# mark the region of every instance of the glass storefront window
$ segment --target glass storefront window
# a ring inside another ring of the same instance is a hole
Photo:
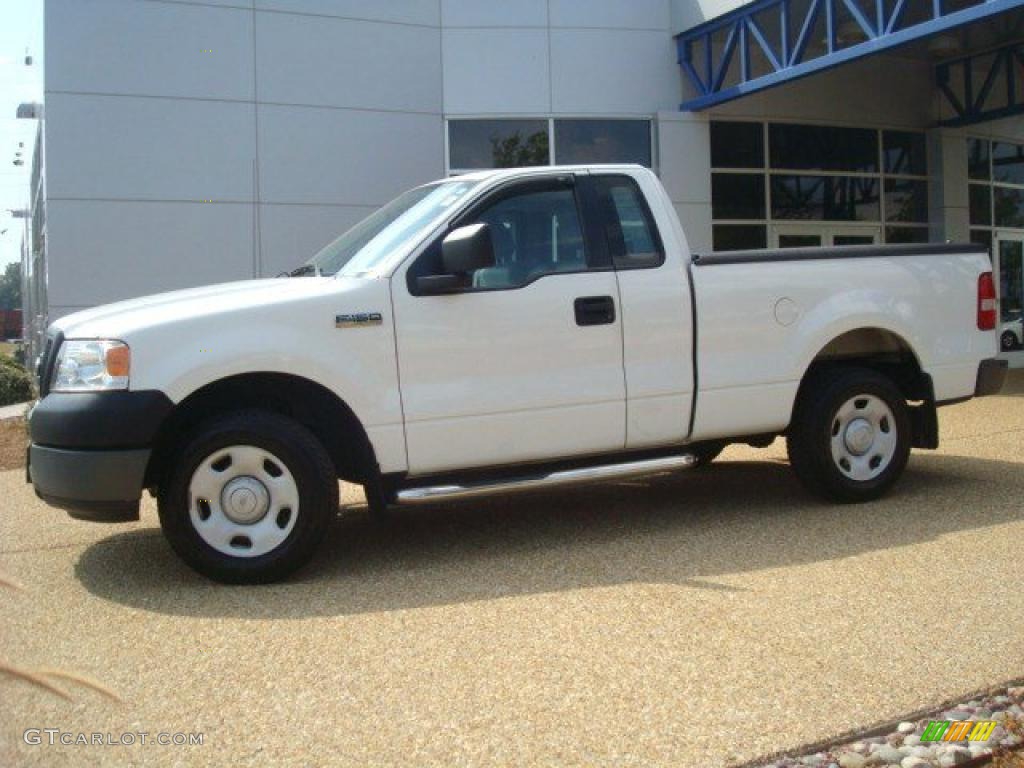
[[[841,171],[856,171],[866,173],[879,173],[878,130],[785,124],[771,124],[769,128],[770,163],[773,169]]]
[[[969,184],[969,218],[970,224],[974,225],[987,226],[991,225],[991,189],[988,185],[976,184]]]
[[[878,221],[880,217],[879,194],[879,184],[877,177],[784,175],[773,174],[771,178],[771,196],[772,218],[791,220]]]
[[[635,163],[648,167],[652,167],[651,128],[649,120],[556,119],[554,123],[556,164],[616,163]]]
[[[976,138],[970,138],[967,140],[968,162],[968,175],[971,180],[989,181],[990,177],[989,154],[989,141]]]
[[[763,127],[762,123],[712,121],[711,126],[711,168],[763,168],[765,159]]]
[[[991,151],[992,155],[992,172],[994,181],[1012,184],[1024,184],[1024,146],[1007,143],[993,142]]]
[[[993,205],[995,225],[999,227],[1016,228],[1024,228],[1024,189],[993,186]]]
[[[759,174],[715,173],[712,177],[712,218],[717,219],[764,219],[766,214],[764,175]]]
[[[460,170],[501,168],[546,165],[550,163],[547,120],[516,120],[454,120],[448,122],[449,142],[449,168]]]
[[[782,124],[714,120],[710,124],[712,187],[712,218],[717,222],[729,221],[731,226],[758,226],[757,232],[770,233],[770,242],[789,245],[801,243],[850,244],[881,241],[884,236],[894,242],[927,242],[929,221],[926,137],[922,132],[812,125]],[[833,234],[824,222],[852,222],[872,224],[871,234]],[[715,226],[715,247],[736,247],[740,232]],[[796,232],[779,233],[778,222],[809,222]]]
[[[767,231],[764,225],[730,225],[713,225],[713,251],[720,251],[762,249],[767,247]]]
[[[924,135],[919,133],[896,131],[883,131],[883,150],[884,172],[888,174],[911,175],[926,175],[926,144]]]
[[[971,243],[982,245],[986,247],[991,254],[992,244],[992,234],[990,230],[980,229],[971,229],[969,237]]]
[[[929,231],[927,227],[887,227],[885,237],[887,243],[925,243],[929,241]]]
[[[903,222],[928,223],[928,195],[927,182],[923,181],[904,179],[885,179],[885,200],[886,220],[892,222]]]

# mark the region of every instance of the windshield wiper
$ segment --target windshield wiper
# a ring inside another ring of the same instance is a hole
[[[319,268],[316,264],[305,264],[289,272],[282,273],[278,276],[291,277],[314,276],[318,277],[322,275]]]

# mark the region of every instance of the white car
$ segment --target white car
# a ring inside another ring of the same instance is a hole
[[[163,530],[176,553],[202,574],[231,583],[280,579],[309,560],[338,507],[338,478],[363,485],[372,509],[662,472],[707,464],[731,441],[763,446],[784,434],[795,474],[813,493],[838,502],[866,501],[881,496],[903,472],[911,448],[938,445],[937,406],[1000,390],[1007,365],[997,355],[996,298],[988,256],[976,245],[900,245],[692,254],[671,202],[653,173],[636,165],[501,170],[442,180],[407,192],[344,234],[289,278],[253,280],[141,298],[69,315],[50,326],[39,370],[41,398],[31,413],[30,477],[40,497],[80,518],[136,520],[143,489],[156,496]]]
[[[1016,318],[1012,318],[1001,323],[1000,332],[1000,346],[1003,351],[1009,351],[1020,349],[1024,344],[1024,323],[1019,313]]]

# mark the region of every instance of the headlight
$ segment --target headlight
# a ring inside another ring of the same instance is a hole
[[[130,367],[130,349],[124,342],[113,340],[72,340],[63,342],[58,354],[51,390],[55,392],[85,392],[109,390],[124,390],[128,388]]]

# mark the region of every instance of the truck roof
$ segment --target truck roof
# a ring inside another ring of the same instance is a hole
[[[475,171],[454,176],[452,178],[475,180],[490,180],[503,177],[520,176],[534,173],[538,174],[591,172],[600,171],[629,171],[648,170],[643,166],[636,164],[579,164],[575,165],[535,166]]]

